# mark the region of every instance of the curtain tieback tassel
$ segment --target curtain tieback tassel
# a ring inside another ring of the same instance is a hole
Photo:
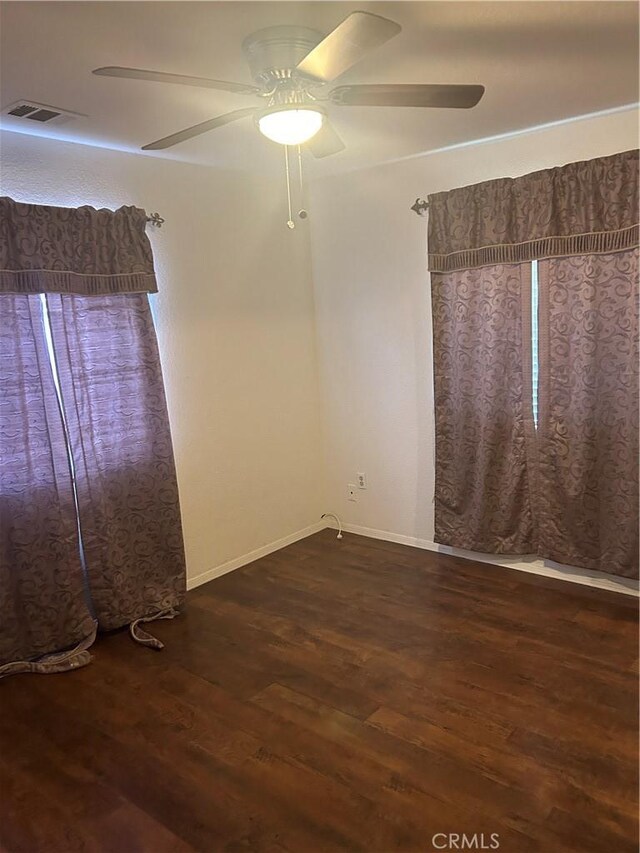
[[[141,627],[142,624],[158,620],[173,619],[178,615],[178,611],[174,608],[168,608],[153,615],[139,618],[130,623],[129,629],[131,638],[138,643],[160,651],[164,648],[164,644]]]

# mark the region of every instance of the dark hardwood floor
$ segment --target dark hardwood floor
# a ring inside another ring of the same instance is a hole
[[[167,648],[160,653],[135,645],[124,632],[99,639],[93,665],[69,674],[49,676],[18,675],[0,683],[0,849],[5,853],[224,851],[312,853],[316,851],[416,851],[496,848],[503,852],[637,853],[637,603],[635,599],[347,534],[339,543],[333,531],[325,531],[192,591],[180,618],[152,626]]]

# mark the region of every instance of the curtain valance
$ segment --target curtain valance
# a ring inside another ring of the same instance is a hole
[[[17,202],[6,196],[0,199],[0,293],[38,293],[43,292],[88,295],[157,291],[151,246],[145,232],[146,218],[145,211],[129,205],[114,211],[84,206],[77,208],[65,208]]]
[[[639,238],[638,149],[536,172],[521,177],[498,179],[429,196],[429,269],[433,272],[447,272],[499,264],[519,263],[543,258],[616,252],[636,247]]]

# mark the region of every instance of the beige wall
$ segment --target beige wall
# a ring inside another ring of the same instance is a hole
[[[434,435],[429,278],[426,269],[426,222],[408,209],[416,197],[497,177],[510,176],[637,147],[637,114],[631,110],[563,124],[499,140],[432,154],[314,183],[312,191],[312,248],[324,421],[327,504],[349,524],[385,532],[428,546],[433,540]],[[346,500],[346,488],[360,470],[368,474],[368,491],[359,491],[357,504]]]
[[[316,522],[321,512],[319,411],[307,226],[291,232],[286,228],[282,186],[243,175],[5,132],[0,136],[1,192],[20,200],[60,205],[88,204],[113,208],[125,203],[161,213],[167,220],[161,231],[150,230],[161,293],[151,298],[160,345],[178,472],[189,575],[190,579]]]

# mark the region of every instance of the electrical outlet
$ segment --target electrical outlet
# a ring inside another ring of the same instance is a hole
[[[362,472],[358,472],[357,475],[358,489],[367,489],[367,481],[366,474]]]
[[[347,499],[350,501],[357,502],[356,485],[354,484],[347,484]]]

